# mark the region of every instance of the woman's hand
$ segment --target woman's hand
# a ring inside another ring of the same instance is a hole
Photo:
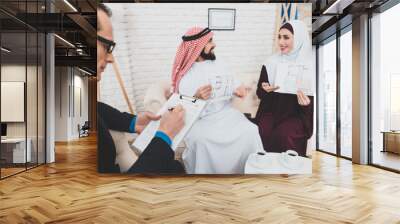
[[[302,91],[298,90],[297,93],[297,97],[299,105],[304,106],[308,106],[310,103],[311,102],[308,96],[305,95]]]
[[[194,96],[196,98],[205,100],[209,99],[211,95],[212,87],[209,83],[208,85],[205,85],[199,88],[196,92]]]
[[[238,97],[242,98],[246,97],[248,93],[250,90],[250,88],[245,86],[246,85],[241,85],[235,90],[234,95],[236,95]]]
[[[277,91],[275,90],[279,89],[279,86],[275,86],[268,84],[270,83],[264,82],[262,83],[262,87],[266,92],[270,93],[269,92]]]

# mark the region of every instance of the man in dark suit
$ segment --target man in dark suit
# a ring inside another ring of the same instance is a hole
[[[136,115],[121,112],[114,108],[102,102],[97,102],[98,122],[98,171],[102,173],[109,173],[120,172],[120,168],[115,162],[116,154],[116,150],[114,142],[110,134],[109,130],[114,130],[135,133],[140,133],[149,122],[153,120],[160,120],[160,127],[151,142],[138,158],[124,158],[127,159],[136,160],[127,172],[132,173],[184,173],[184,169],[181,163],[175,160],[175,155],[170,146],[174,137],[184,127],[184,112],[183,107],[179,106],[161,116],[157,116],[149,112],[144,112]],[[113,33],[110,19],[111,15],[111,11],[104,5],[99,3],[97,9],[97,80],[100,81],[102,73],[108,64],[113,62],[113,58],[112,51],[116,45],[113,39]]]

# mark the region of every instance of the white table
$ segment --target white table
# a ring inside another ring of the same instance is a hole
[[[12,149],[13,153],[12,152],[13,158],[12,163],[20,163],[31,162],[31,145],[32,143],[30,138],[27,138],[26,142],[24,138],[7,138],[5,139],[1,139],[2,151],[4,150],[5,151],[3,147],[13,147]],[[27,142],[26,152],[25,150],[25,146]]]

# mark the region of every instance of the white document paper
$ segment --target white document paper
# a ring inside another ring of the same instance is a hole
[[[211,85],[212,89],[211,95],[210,99],[231,98],[233,95],[235,85],[234,81],[234,77],[230,75],[214,75],[208,77],[209,84]]]
[[[173,94],[169,99],[163,106],[157,114],[162,115],[170,108],[176,107],[177,105],[181,105],[185,110],[185,125],[181,131],[172,139],[172,143],[171,147],[174,151],[183,139],[194,123],[198,118],[200,114],[206,105],[206,101],[201,100],[190,97],[184,96],[177,94]],[[150,143],[158,129],[161,121],[151,121],[142,132],[136,139],[133,145],[136,148],[142,153]]]
[[[314,95],[314,76],[311,68],[308,66],[300,64],[285,63],[281,63],[277,65],[277,70],[275,78],[273,85],[280,87],[276,92],[284,93],[297,94],[297,90],[301,90],[305,95],[312,96]]]

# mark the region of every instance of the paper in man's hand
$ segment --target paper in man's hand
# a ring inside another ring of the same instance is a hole
[[[182,130],[178,133],[172,141],[171,149],[175,150],[193,124],[198,118],[201,112],[205,108],[206,102],[202,100],[192,98],[192,97],[183,96],[178,94],[173,94],[169,99],[163,106],[157,114],[160,115],[164,114],[168,110],[175,108],[177,105],[181,105],[185,110],[185,125]],[[160,122],[159,120],[150,122],[140,135],[136,139],[133,145],[136,148],[141,152],[143,152],[153,138],[159,127]]]

